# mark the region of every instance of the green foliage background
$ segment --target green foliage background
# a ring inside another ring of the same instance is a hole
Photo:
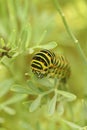
[[[0,0],[0,130],[74,130],[86,130],[87,122],[87,14],[86,16],[87,8],[87,0],[56,0],[57,4],[55,4],[55,0]],[[47,103],[46,102],[47,97],[41,102],[41,96],[46,94],[47,90],[53,89],[45,86],[53,85],[52,82],[48,81],[47,79],[39,80],[34,77],[31,71],[30,66],[31,59],[35,52],[43,48],[52,49],[57,55],[62,54],[66,56],[70,63],[71,69],[71,76],[68,82],[68,93],[64,89],[61,94],[61,90],[57,93],[65,97],[72,99],[76,96],[77,98],[73,101],[69,102],[65,100],[60,100],[58,103],[58,110],[54,110],[53,106],[55,105],[55,97],[50,97]],[[75,40],[67,31],[70,27],[70,30],[79,42],[76,42]],[[61,10],[65,15],[66,24],[63,19],[62,18]],[[50,110],[52,116],[47,112],[47,105]],[[4,50],[3,47],[5,46],[11,50]],[[41,91],[39,91],[38,86],[39,86]],[[59,3],[59,6],[55,6]],[[10,55],[10,58],[6,55]]]

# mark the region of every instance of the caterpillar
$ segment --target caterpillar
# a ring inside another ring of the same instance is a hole
[[[68,61],[65,57],[64,55],[59,55],[56,57],[54,53],[55,52],[52,52],[46,49],[44,49],[36,53],[33,57],[31,61],[31,66],[32,72],[37,76],[35,77],[42,78],[48,76],[46,77],[52,78],[57,77],[58,79],[66,81],[70,76],[70,66]]]

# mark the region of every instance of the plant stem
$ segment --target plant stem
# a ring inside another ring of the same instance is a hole
[[[85,61],[83,62],[87,64],[87,58],[84,53],[81,47],[80,48],[80,43],[79,42],[74,35],[71,30],[67,22],[64,14],[59,4],[58,0],[53,0],[55,6],[61,17],[64,24],[66,30],[69,35],[74,43],[75,46],[79,52],[79,53],[83,59]]]

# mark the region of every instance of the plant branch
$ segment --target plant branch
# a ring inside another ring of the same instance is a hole
[[[59,4],[58,0],[53,0],[55,6],[60,15],[63,22],[66,30],[72,40],[73,41],[75,46],[79,52],[79,53],[83,59],[85,61],[83,62],[87,64],[87,58],[84,53],[81,47],[80,48],[80,43],[79,42],[74,35],[71,30],[67,22],[64,14]]]

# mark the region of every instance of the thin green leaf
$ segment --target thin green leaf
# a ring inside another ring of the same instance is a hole
[[[42,96],[40,94],[31,104],[29,110],[31,112],[35,111],[40,105]]]
[[[38,44],[40,44],[43,40],[46,35],[47,31],[46,29],[42,34],[39,40]]]
[[[4,106],[3,109],[5,112],[11,115],[15,115],[16,111],[13,109],[7,106]]]
[[[11,47],[16,47],[15,41],[16,41],[17,36],[16,35],[17,33],[15,29],[13,29],[9,38],[8,44],[7,45]]]
[[[77,129],[81,130],[83,128],[78,125],[72,122],[62,119],[63,123],[64,122],[71,127]]]
[[[4,106],[7,105],[13,104],[18,102],[21,101],[27,97],[27,95],[25,94],[15,94],[15,95],[6,101],[4,102],[3,103]]]
[[[29,46],[30,41],[31,37],[32,29],[30,24],[27,24],[26,28],[27,30],[27,37],[25,47],[28,48]]]
[[[24,27],[21,34],[20,39],[21,39],[21,43],[20,43],[23,50],[24,50],[24,49],[29,47],[29,43],[31,38],[31,25],[30,24],[26,24],[26,26],[24,26]]]
[[[10,79],[6,80],[0,83],[0,97],[4,96],[9,90],[11,87],[14,81],[12,80],[14,79]]]
[[[50,101],[48,105],[48,111],[49,115],[52,115],[54,113],[56,104],[57,96],[57,95],[56,93]]]
[[[25,88],[20,85],[14,85],[11,90],[22,94],[34,94],[34,93],[31,89]]]
[[[34,48],[39,48],[48,49],[52,49],[56,47],[57,45],[57,43],[53,41],[51,42],[47,43],[49,44],[39,45]]]
[[[15,52],[12,57],[17,57],[20,53],[21,52]]]
[[[67,98],[69,102],[70,101],[76,100],[76,95],[73,94],[65,91],[57,90],[57,93]]]
[[[62,10],[58,1],[59,0],[53,0],[55,6],[60,15],[64,25],[68,34],[72,40],[81,57],[82,57],[85,64],[87,65],[87,58],[83,50],[80,45],[79,41],[78,40],[75,36],[70,28],[70,27],[67,22],[66,18]]]
[[[26,29],[25,31],[24,29],[21,35],[19,43],[20,43],[20,48],[24,50],[25,50],[25,46],[27,35]]]
[[[62,103],[60,102],[61,103],[57,104],[57,109],[58,115],[60,115],[61,116],[64,112],[64,108]]]

